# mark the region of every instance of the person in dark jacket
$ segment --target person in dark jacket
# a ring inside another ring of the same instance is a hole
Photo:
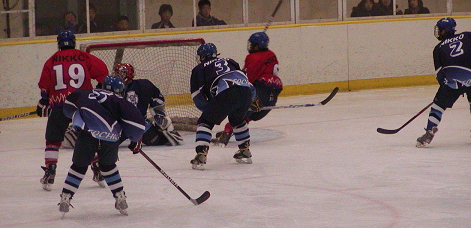
[[[379,16],[381,15],[381,11],[378,8],[376,3],[372,0],[361,0],[361,2],[356,6],[358,7],[353,7],[351,15],[351,17],[364,17],[375,16]]]

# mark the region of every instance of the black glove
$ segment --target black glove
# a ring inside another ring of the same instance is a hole
[[[251,111],[256,112],[260,112],[262,107],[264,106],[261,103],[260,99],[257,97],[255,97],[250,105]]]
[[[49,99],[45,98],[41,98],[38,103],[37,106],[36,114],[40,117],[47,117],[49,113]]]
[[[128,147],[133,153],[133,154],[137,154],[140,153],[142,146],[142,139],[137,142],[131,142]]]

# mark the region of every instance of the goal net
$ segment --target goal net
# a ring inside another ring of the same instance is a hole
[[[191,98],[190,89],[190,78],[192,69],[199,63],[196,53],[197,49],[201,44],[205,43],[204,39],[198,39],[162,40],[115,43],[95,43],[83,44],[80,46],[81,50],[88,52],[99,58],[105,62],[111,75],[115,66],[120,63],[129,63],[133,65],[136,75],[136,79],[147,79],[154,83],[160,90],[164,96],[166,101],[166,113],[172,120],[176,129],[190,131],[196,131],[196,122],[201,113],[194,105]]]

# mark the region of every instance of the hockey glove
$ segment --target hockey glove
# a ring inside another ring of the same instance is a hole
[[[261,111],[261,107],[263,107],[259,98],[256,96],[250,105],[250,107],[251,111],[255,112],[259,112]]]
[[[41,98],[38,103],[37,106],[36,114],[40,117],[47,117],[49,113],[49,99],[45,98]]]
[[[128,147],[133,153],[133,154],[137,154],[140,153],[142,146],[142,139],[141,139],[137,142],[131,142]]]

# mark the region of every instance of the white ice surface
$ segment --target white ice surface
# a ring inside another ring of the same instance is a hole
[[[237,149],[235,141],[231,141],[227,148],[211,147],[205,171],[192,170],[189,162],[195,155],[193,147],[194,134],[185,135],[186,145],[176,147],[158,146],[142,148],[174,181],[193,198],[197,198],[206,190],[211,192],[211,197],[203,204],[195,206],[188,200],[141,155],[133,155],[123,144],[118,165],[128,199],[128,216],[122,216],[114,207],[114,200],[108,188],[104,189],[91,180],[91,170],[86,176],[71,203],[74,207],[62,218],[57,205],[64,180],[71,164],[72,149],[63,149],[60,153],[56,181],[50,193],[42,190],[39,180],[44,174],[40,167],[44,162],[44,144],[45,118],[18,119],[0,122],[0,227],[65,227],[69,228],[84,227],[284,227],[471,227],[471,116],[466,98],[460,98],[452,109],[446,111],[434,140],[427,148],[415,148],[416,138],[422,135],[427,122],[428,110],[396,135],[383,135],[376,132],[377,127],[392,129],[399,127],[432,101],[437,86],[417,87],[341,92],[327,105],[318,107],[274,110],[263,120],[251,123],[253,164],[236,164],[232,156]],[[327,94],[280,98],[278,105],[316,103],[325,98]],[[214,132],[221,130],[223,126],[216,126]]]

